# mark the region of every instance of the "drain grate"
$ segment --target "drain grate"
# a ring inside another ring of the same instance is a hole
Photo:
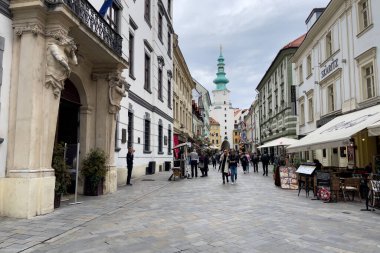
[[[153,179],[143,179],[140,181],[156,181]]]

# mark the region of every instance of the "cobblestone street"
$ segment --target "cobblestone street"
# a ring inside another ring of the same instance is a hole
[[[98,197],[81,197],[83,203],[78,205],[63,204],[63,207],[50,214],[26,220],[0,218],[0,252],[131,252],[135,253],[208,252],[339,252],[380,252],[380,212],[363,212],[359,210],[364,207],[364,202],[341,202],[328,204],[317,200],[313,201],[305,196],[304,192],[297,198],[297,191],[283,190],[274,186],[272,176],[264,177],[260,174],[243,174],[239,167],[237,184],[229,184],[223,185],[220,174],[211,169],[208,178],[185,179],[174,181],[167,181],[170,172],[162,172],[155,175],[134,179],[132,187],[122,187],[114,194]]]

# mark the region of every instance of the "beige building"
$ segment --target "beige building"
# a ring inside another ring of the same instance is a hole
[[[210,140],[212,145],[219,148],[220,150],[221,144],[220,128],[220,124],[216,120],[211,117],[209,118],[210,124]]]
[[[55,143],[69,139],[81,143],[80,152],[83,156],[95,147],[105,150],[109,157],[108,170],[104,187],[104,193],[116,191],[116,169],[114,164],[115,134],[115,116],[120,108],[120,101],[126,94],[128,87],[120,73],[127,67],[127,62],[122,56],[122,37],[116,32],[117,28],[112,29],[86,1],[80,1],[81,5],[68,1],[14,0],[9,3],[12,14],[13,37],[12,66],[9,97],[8,144],[7,160],[4,175],[0,180],[0,215],[25,218],[48,213],[53,210],[55,180],[54,171],[51,166],[53,148]],[[88,20],[80,13],[84,10],[95,19]]]
[[[195,87],[195,82],[194,82],[186,63],[178,43],[178,36],[175,36],[174,41],[174,63],[173,74],[174,80],[173,103],[174,129],[174,146],[180,143],[186,142],[189,138],[193,138],[192,127],[192,91]]]

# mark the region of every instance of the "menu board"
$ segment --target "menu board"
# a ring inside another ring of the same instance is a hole
[[[280,174],[281,188],[286,189],[298,190],[298,183],[296,171],[296,168],[294,167],[281,166],[279,169]]]

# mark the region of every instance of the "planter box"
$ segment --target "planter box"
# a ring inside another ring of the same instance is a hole
[[[104,180],[101,180],[97,186],[93,186],[90,182],[90,180],[86,177],[84,181],[84,195],[89,196],[96,196],[103,195],[103,184]]]

